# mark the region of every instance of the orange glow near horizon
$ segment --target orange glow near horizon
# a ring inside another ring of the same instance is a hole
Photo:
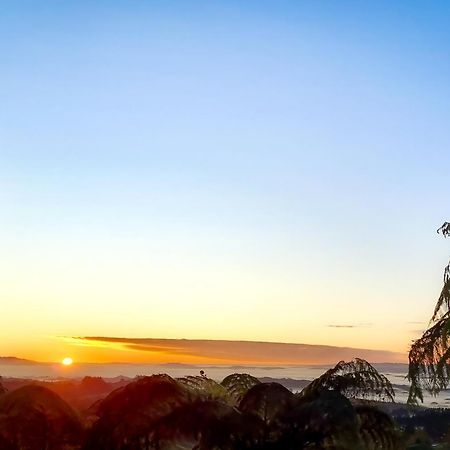
[[[56,352],[72,355],[60,362],[65,366],[70,366],[75,359],[79,363],[120,363],[153,364],[179,363],[183,364],[228,365],[240,364],[245,365],[285,365],[308,364],[322,364],[334,362],[341,359],[351,359],[355,357],[361,357],[373,362],[406,362],[406,354],[379,350],[357,349],[350,349],[343,347],[335,347],[267,342],[212,340],[165,339],[146,339],[95,337],[90,338],[72,337],[54,338],[44,346],[40,346],[38,355],[34,351],[29,359],[48,362],[57,361],[53,356]]]
[[[78,364],[89,363],[109,363],[164,364],[169,363],[217,365],[271,365],[324,364],[354,357],[361,357],[372,362],[407,362],[407,347],[403,351],[391,352],[364,348],[350,349],[344,346],[329,347],[320,343],[309,345],[280,343],[267,341],[261,342],[246,340],[208,340],[155,338],[151,339],[100,337],[80,337],[43,336],[31,342],[25,340],[13,348],[9,355],[40,362],[62,364],[61,355],[67,355]]]

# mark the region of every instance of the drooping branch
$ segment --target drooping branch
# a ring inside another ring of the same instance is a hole
[[[450,310],[450,264],[445,268],[444,277],[444,284],[437,302],[435,308],[431,321],[431,323],[438,321],[447,314]]]
[[[373,366],[363,359],[357,358],[349,362],[340,361],[335,367],[328,370],[304,389],[301,394],[305,396],[323,390],[333,390],[339,392],[348,398],[370,398],[387,401],[394,401],[394,391],[392,386],[388,379],[377,371]]]
[[[409,355],[409,368],[408,377],[411,382],[411,386],[409,395],[408,402],[417,404],[417,400],[423,401],[423,391],[424,389],[433,394],[437,393],[448,386],[450,375],[450,367],[448,363],[450,354],[449,342],[450,334],[450,313],[448,313],[426,330],[421,338],[415,341],[411,347]]]
[[[446,222],[436,231],[441,234],[445,237],[446,237],[450,236],[450,222]]]
[[[432,394],[436,395],[440,390],[447,388],[450,383],[450,350],[449,346],[450,334],[450,262],[444,270],[444,275],[443,286],[435,307],[428,329],[423,333],[422,337],[414,341],[409,352],[409,365],[408,378],[411,383],[408,400],[409,403],[418,403],[418,399],[423,403],[423,391],[426,390]],[[450,223],[446,222],[436,231],[446,237],[450,236]]]

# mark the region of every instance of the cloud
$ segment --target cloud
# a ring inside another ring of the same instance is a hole
[[[104,347],[107,343],[121,349],[124,360],[128,358],[126,352],[134,354],[138,351],[145,358],[152,362],[178,362],[198,364],[250,364],[273,365],[320,364],[333,364],[340,360],[348,360],[358,357],[365,359],[371,362],[405,362],[406,355],[385,350],[375,350],[333,346],[249,341],[201,340],[144,338],[139,339],[122,337],[72,337],[74,344],[81,342],[87,343],[91,346]],[[133,360],[129,353],[128,357]]]
[[[373,323],[358,323],[354,324],[330,324],[326,325],[327,327],[332,328],[345,328],[349,329],[354,328],[360,328],[369,327],[373,325]]]

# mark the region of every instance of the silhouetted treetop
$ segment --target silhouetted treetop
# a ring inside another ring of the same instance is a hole
[[[258,416],[267,424],[271,422],[281,410],[287,407],[293,399],[294,396],[292,392],[280,384],[275,382],[271,383],[263,383],[257,384],[247,391],[247,392],[243,397],[239,405],[241,411],[254,414]]]
[[[58,450],[69,448],[73,445],[79,443],[82,432],[82,426],[78,416],[68,404],[55,393],[44,387],[35,385],[27,385],[5,394],[0,397],[0,435],[3,441],[14,444],[16,449],[39,450],[45,449],[52,450]]]
[[[147,377],[141,377],[127,385],[112,392],[101,402],[97,405],[96,412],[99,417],[92,428],[86,447],[93,450],[105,449],[112,450],[126,448],[123,443],[138,441],[144,436],[149,436],[158,420],[170,413],[176,408],[188,402],[190,398],[190,394],[186,388],[168,375],[154,375]]]
[[[203,373],[199,376],[188,376],[176,379],[178,382],[193,392],[205,398],[212,399],[228,399],[228,393],[224,386],[209,378]]]
[[[362,359],[357,358],[349,362],[340,361],[335,367],[328,370],[322,375],[316,379],[303,390],[300,395],[306,396],[318,391],[331,390],[339,392],[348,398],[368,398],[386,401],[394,401],[395,394],[392,386],[388,379],[377,371],[371,364]]]
[[[236,401],[239,402],[249,389],[261,382],[256,378],[248,374],[244,373],[235,373],[226,377],[222,380],[221,385],[226,388],[229,393],[236,398]]]
[[[362,442],[358,433],[359,429],[358,418],[351,402],[338,391],[320,390],[305,396],[295,396],[290,403],[289,407],[281,409],[275,420],[280,431],[280,445],[276,448],[299,449],[309,448],[316,449],[330,449],[363,450]]]

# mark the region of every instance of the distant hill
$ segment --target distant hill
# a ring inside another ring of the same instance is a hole
[[[0,356],[0,364],[7,365],[22,365],[39,364],[39,363],[35,361],[8,356],[6,357],[4,356]]]

